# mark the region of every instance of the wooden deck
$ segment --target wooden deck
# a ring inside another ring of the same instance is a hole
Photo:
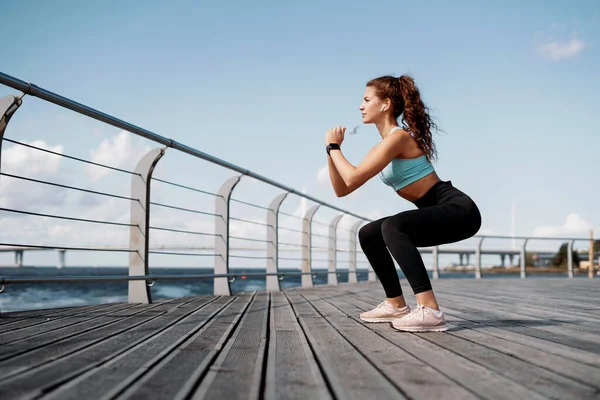
[[[380,303],[383,293],[378,282],[307,289],[291,289],[276,293],[242,293],[232,297],[207,296],[160,301],[150,305],[116,304],[4,314],[0,318],[0,399],[332,399],[576,399],[599,399],[600,391],[600,279],[479,279],[434,280],[434,288],[451,327],[447,333],[396,333],[388,324],[365,324],[358,319],[358,313]],[[414,296],[406,295],[410,305],[415,305]]]

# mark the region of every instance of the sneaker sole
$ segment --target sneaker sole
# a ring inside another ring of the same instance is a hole
[[[398,319],[396,318],[360,318],[362,321],[372,323],[391,323],[393,319]]]
[[[393,329],[397,331],[414,332],[443,332],[448,330],[447,326],[438,327],[424,328],[414,328],[410,327],[402,328],[398,328],[394,327],[392,323],[390,321],[390,325]]]

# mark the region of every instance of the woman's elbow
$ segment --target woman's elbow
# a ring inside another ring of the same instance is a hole
[[[335,193],[338,198],[344,197],[349,194],[349,191],[345,190],[334,190]]]
[[[344,197],[352,193],[361,186],[359,185],[349,185],[347,186],[341,190],[336,190],[336,196],[339,197]]]
[[[355,189],[361,186],[365,183],[364,179],[360,176],[354,175],[350,177],[345,182],[348,188],[352,188]]]

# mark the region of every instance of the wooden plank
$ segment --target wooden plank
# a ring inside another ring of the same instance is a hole
[[[89,370],[98,366],[165,329],[171,324],[179,320],[189,313],[205,305],[207,298],[198,298],[200,299],[183,304],[177,303],[168,303],[158,306],[152,310],[148,311],[143,321],[137,321],[124,327],[125,323],[121,323],[121,329],[113,334],[93,344],[85,346],[76,351],[51,362],[12,377],[0,383],[0,398],[4,390],[36,397],[57,387],[67,382],[71,379]]]
[[[5,352],[7,344],[28,339],[36,338],[42,335],[46,336],[49,332],[61,330],[63,333],[77,328],[78,324],[95,320],[100,317],[107,315],[113,312],[123,310],[134,306],[134,304],[121,303],[104,308],[100,310],[88,311],[84,313],[75,313],[71,316],[58,319],[49,319],[47,323],[34,325],[21,329],[8,331],[0,334],[0,344],[3,344],[0,348],[0,357]]]
[[[500,304],[503,310],[512,309],[526,315],[557,319],[566,323],[573,323],[579,326],[588,327],[587,331],[594,332],[600,328],[600,317],[598,317],[600,311],[584,312],[575,308],[571,308],[560,301],[555,300],[542,303],[542,300],[534,298],[528,300],[522,299],[510,299],[490,297],[464,297],[457,293],[445,293],[447,295],[460,296],[466,299],[467,298],[480,302],[490,304]]]
[[[599,353],[600,345],[596,340],[581,339],[582,335],[591,335],[585,332],[580,332],[573,328],[567,328],[559,321],[546,320],[522,315],[518,315],[508,312],[496,311],[504,307],[499,303],[490,302],[471,299],[465,299],[464,296],[448,295],[446,291],[440,289],[436,295],[441,305],[442,309],[449,309],[447,305],[451,305],[452,309],[478,317],[486,317],[493,326],[499,327],[522,334],[562,344],[566,346],[573,347],[589,352]],[[382,300],[375,295],[371,294],[373,301]],[[407,302],[412,301],[409,296]],[[592,338],[597,335],[591,334]]]
[[[117,393],[145,374],[153,366],[196,333],[231,304],[235,297],[219,297],[192,312],[166,329],[102,364],[82,374],[63,385],[44,398],[48,400],[57,399],[63,400],[76,399],[99,399],[112,396],[112,394]]]
[[[528,303],[523,301],[521,306],[505,306],[500,299],[491,295],[484,299],[476,298],[474,292],[467,290],[458,294],[449,294],[449,290],[436,291],[436,296],[443,310],[446,304],[456,307],[461,303],[463,310],[470,310],[477,313],[491,312],[499,321],[529,326],[533,326],[537,329],[553,333],[564,341],[566,337],[571,336],[573,341],[573,345],[586,350],[595,351],[599,350],[600,334],[595,323],[588,323],[579,319],[570,318],[567,313],[555,312],[548,316],[548,310],[545,314],[537,313],[528,308]],[[485,286],[480,290],[485,291]],[[541,318],[542,314],[546,318]],[[570,282],[565,279],[566,283]]]
[[[443,293],[442,296],[453,296],[455,302],[459,299],[463,302],[472,303],[483,309],[487,309],[508,312],[516,315],[540,319],[555,322],[554,326],[564,326],[564,332],[575,331],[579,337],[584,337],[593,341],[600,340],[600,320],[594,319],[580,313],[570,311],[562,306],[562,304],[557,304],[552,308],[536,305],[534,300],[512,304],[508,304],[505,302],[488,299],[477,299],[472,297],[466,298],[460,295]]]
[[[407,398],[434,398],[475,399],[479,398],[465,387],[458,384],[449,378],[396,345],[397,340],[389,340],[374,331],[367,325],[343,311],[348,304],[342,300],[347,294],[339,290],[330,289],[326,291],[320,290],[304,290],[299,293],[312,304],[323,318],[327,319],[338,332],[342,336],[349,342],[384,375],[405,394]]]
[[[16,369],[13,365],[11,377],[0,382],[0,399],[4,396],[21,396],[34,394],[39,395],[42,390],[63,384],[70,379],[116,356],[121,352],[126,350],[160,331],[189,312],[201,307],[207,300],[200,299],[186,304],[170,303],[161,304],[156,306],[146,306],[147,310],[134,316],[122,320],[112,326],[102,328],[78,337],[74,340],[70,338],[64,341],[69,345],[59,347],[57,342],[48,349],[44,348],[39,350],[47,350],[39,355],[43,362],[31,360],[32,352],[14,358],[2,363],[3,369],[16,361],[21,363]],[[23,365],[23,358],[29,359],[27,365]],[[38,365],[32,367],[33,362]],[[59,353],[61,358],[56,359]]]
[[[77,335],[65,338],[60,338],[52,342],[50,346],[47,345],[2,361],[0,361],[0,379],[5,379],[9,376],[15,375],[25,371],[74,352],[89,345],[102,340],[108,335],[112,335],[120,331],[119,323],[124,323],[128,326],[133,325],[139,321],[143,322],[145,319],[153,317],[167,309],[174,307],[177,303],[172,304],[152,305],[139,305],[132,308],[114,313],[112,317],[106,317],[106,324],[102,325],[99,329],[94,329],[87,331],[82,335]]]
[[[534,311],[533,316],[541,315],[548,317],[559,318],[567,322],[572,321],[581,326],[589,326],[591,332],[597,331],[600,326],[600,309],[590,308],[586,311],[580,302],[572,303],[568,301],[564,295],[560,298],[545,298],[541,296],[526,293],[526,297],[521,293],[494,292],[493,290],[487,290],[484,295],[472,292],[465,293],[454,290],[444,290],[441,294],[453,296],[458,296],[464,299],[469,299],[490,304],[499,304],[505,308],[509,307],[526,311]],[[584,300],[589,303],[588,299]]]
[[[109,304],[105,304],[101,305],[76,307],[71,310],[60,310],[62,311],[47,310],[39,312],[34,316],[24,317],[19,317],[13,320],[13,319],[8,320],[5,324],[0,325],[0,333],[13,331],[39,324],[43,324],[53,320],[68,318],[74,315],[82,315],[88,312],[93,312],[98,311],[106,307],[113,306]]]
[[[589,384],[568,378],[543,367],[539,367],[515,358],[512,354],[508,355],[476,342],[472,341],[466,341],[459,335],[434,335],[423,333],[417,335],[451,351],[455,352],[496,372],[501,374],[514,381],[550,397],[569,398],[589,398],[597,393],[597,389]],[[470,306],[472,301],[465,300]]]
[[[270,330],[268,356],[265,389],[265,400],[321,399],[332,399],[315,358],[287,299],[282,292],[273,292],[271,296],[270,323]]]
[[[447,299],[449,304],[452,303],[452,308],[464,312],[494,318],[500,323],[506,325],[506,329],[513,330],[520,328],[529,328],[525,330],[521,329],[521,333],[552,341],[596,353],[600,353],[600,336],[582,330],[578,330],[576,326],[565,324],[555,320],[532,317],[519,313],[508,311],[502,311],[503,307],[499,305],[495,307],[488,304],[481,304],[476,301],[468,301],[464,300],[458,296],[438,295],[439,299]]]
[[[229,306],[210,321],[197,333],[178,346],[166,356],[156,363],[142,376],[133,382],[127,381],[117,387],[106,395],[105,399],[112,398],[117,395],[119,399],[138,399],[142,400],[165,399],[187,399],[221,351],[253,300],[255,294],[239,293]]]
[[[261,398],[261,385],[267,338],[269,303],[270,294],[262,292],[256,296],[251,305],[242,318],[238,327],[210,368],[191,397],[192,400],[199,399],[226,399],[238,397],[242,394],[245,399],[254,400]]]
[[[584,311],[589,317],[597,317],[597,312],[600,311],[600,306],[588,303],[581,303],[586,301],[592,293],[587,294],[582,296],[582,293],[577,293],[578,289],[570,285],[567,280],[562,288],[544,287],[542,291],[535,287],[520,285],[504,286],[500,285],[490,286],[489,283],[479,288],[473,287],[469,291],[465,291],[459,287],[453,286],[448,286],[443,289],[443,293],[463,295],[467,297],[473,297],[481,299],[492,299],[497,300],[505,304],[518,304],[524,301],[542,306],[559,305],[561,309],[568,309],[574,311]],[[595,292],[599,289],[595,287]]]
[[[284,292],[291,304],[318,361],[325,378],[336,398],[349,399],[384,398],[406,398],[403,394],[388,380],[333,327],[328,320],[320,315],[309,302],[293,290],[286,290]]]
[[[542,348],[549,352],[553,351],[559,355],[592,365],[598,366],[598,359],[595,354],[590,352],[590,346],[597,348],[597,343],[588,340],[583,342],[576,333],[571,331],[572,335],[565,335],[563,329],[558,328],[557,332],[546,332],[543,325],[549,322],[532,318],[525,320],[515,315],[505,314],[499,315],[486,312],[502,306],[498,301],[486,301],[486,305],[477,304],[481,301],[471,298],[473,291],[467,290],[460,296],[446,294],[450,291],[443,287],[436,294],[443,309],[449,312],[460,313],[462,317],[469,316],[469,318],[512,334],[511,340]],[[447,287],[454,287],[449,284],[458,282],[445,282]],[[514,292],[526,293],[519,289]],[[490,293],[490,298],[495,299],[494,295]],[[483,284],[482,291],[487,290]],[[553,342],[550,346],[543,344]],[[373,300],[381,300],[374,296]]]
[[[498,372],[492,371],[485,366],[463,357],[452,350],[441,347],[412,333],[395,331],[387,324],[369,324],[369,327],[380,335],[388,339],[407,352],[476,394],[484,398],[495,399],[547,399],[543,395],[507,378]],[[359,313],[373,308],[381,299],[375,301],[369,296],[365,296],[367,292],[358,294],[349,294],[343,298],[347,305],[343,309],[350,317],[358,320]],[[446,335],[442,332],[427,334],[433,336]]]
[[[581,363],[534,348],[527,345],[513,342],[513,341],[490,335],[478,324],[454,316],[448,315],[447,320],[451,326],[459,329],[451,329],[449,334],[498,351],[526,362],[572,379],[586,386],[589,386],[592,391],[600,394],[600,368],[594,367]]]
[[[451,335],[430,335],[418,332],[416,335],[437,345],[479,364],[488,369],[502,375],[511,380],[551,398],[568,399],[578,399],[591,398],[597,393],[596,389],[543,368],[541,368],[485,346],[474,342],[467,341],[459,337]]]
[[[125,305],[132,308],[118,311],[116,304],[71,309],[58,312],[37,311],[38,315],[0,325],[0,329],[15,324],[15,331],[0,334],[0,398],[95,399],[121,399],[258,398],[276,399],[311,398],[489,398],[493,399],[600,398],[600,344],[598,306],[589,302],[589,296],[595,296],[599,282],[536,279],[520,280],[442,280],[432,282],[451,328],[445,333],[408,333],[395,331],[386,324],[367,324],[359,320],[358,314],[383,300],[384,294],[379,282],[316,287],[312,289],[288,289],[282,293],[241,294],[224,298],[211,297],[169,300],[162,305]],[[59,319],[42,322],[44,312]],[[578,302],[588,298],[588,307],[578,307]],[[407,292],[407,301],[413,306],[414,298]],[[563,301],[555,299],[557,293],[563,293]]]
[[[517,330],[509,330],[505,329],[507,325],[502,322],[498,322],[496,318],[483,317],[459,311],[453,308],[446,307],[445,312],[449,320],[457,321],[455,320],[467,321],[472,324],[476,324],[477,330],[498,338],[508,340],[512,342],[517,343],[568,359],[596,367],[600,367],[600,355],[566,345],[527,335]],[[508,325],[519,329],[519,325],[508,324]],[[461,324],[455,323],[455,325],[463,326]]]
[[[4,312],[0,313],[0,324],[14,321],[18,319],[33,318],[42,316],[46,316],[50,314],[63,314],[67,315],[80,310],[98,310],[111,305],[119,304],[121,303],[102,303],[100,304],[96,304],[75,306],[61,307],[38,309],[32,310],[16,311]]]
[[[77,338],[86,333],[96,331],[101,328],[113,326],[123,319],[146,312],[154,308],[159,306],[159,304],[149,306],[141,304],[131,304],[120,310],[101,316],[94,320],[90,321],[84,321],[74,327],[67,327],[64,329],[58,329],[45,333],[42,338],[34,337],[11,343],[5,345],[0,348],[0,378],[2,375],[2,368],[5,364],[5,360],[18,356],[25,357],[25,353],[34,352],[33,358],[37,361],[41,362],[42,358],[39,354],[44,352],[44,349],[57,342],[59,347],[65,345],[65,340],[71,338]],[[20,365],[28,365],[27,360],[20,363]],[[60,321],[69,321],[68,319],[62,320]],[[32,364],[30,367],[36,366]]]

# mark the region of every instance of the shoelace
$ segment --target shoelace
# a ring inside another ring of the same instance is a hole
[[[407,317],[410,319],[417,319],[418,315],[422,316],[420,317],[423,322],[425,318],[426,307],[422,305],[417,305],[417,307],[411,310],[408,315]]]

